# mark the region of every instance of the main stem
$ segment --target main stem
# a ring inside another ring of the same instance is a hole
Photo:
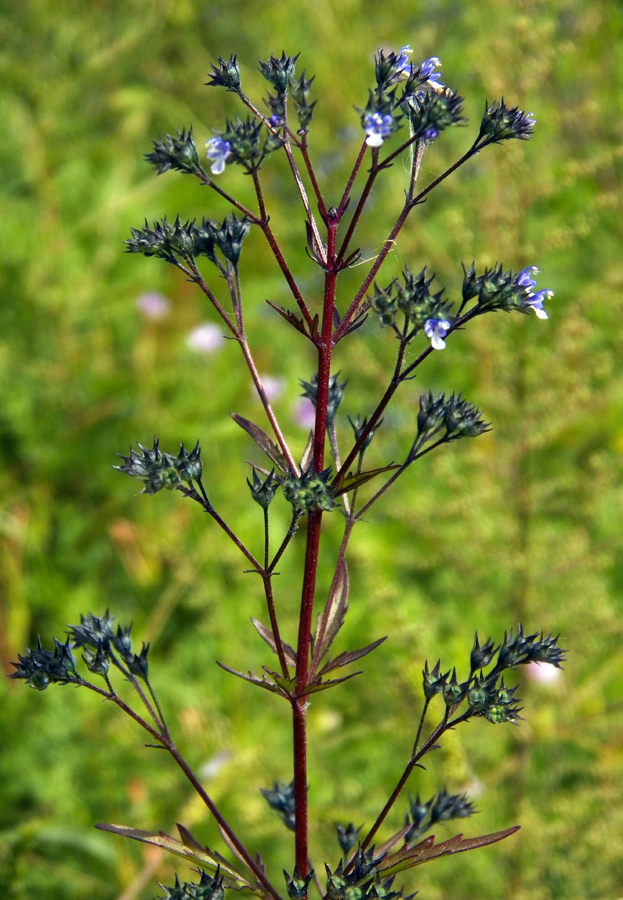
[[[306,718],[307,702],[305,696],[299,696],[308,685],[310,637],[322,516],[322,511],[318,509],[308,512],[306,553],[299,623],[297,651],[296,688],[298,696],[292,699],[293,721],[294,788],[295,810],[295,854],[300,876],[304,878],[308,869],[307,776]],[[336,210],[330,210],[327,215],[327,267],[326,271],[321,336],[318,346],[318,364],[316,410],[313,455],[314,471],[319,472],[323,469],[328,396],[332,348],[332,327],[336,277],[335,254],[336,233],[339,220]]]

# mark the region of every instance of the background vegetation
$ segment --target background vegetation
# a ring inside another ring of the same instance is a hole
[[[291,839],[257,791],[290,776],[289,718],[285,704],[262,696],[214,666],[215,657],[241,669],[267,661],[248,616],[263,615],[259,584],[241,573],[242,560],[220,532],[179,494],[135,498],[135,485],[110,469],[115,453],[156,433],[167,450],[201,438],[208,490],[241,534],[259,540],[260,510],[249,505],[244,458],[254,451],[227,413],[262,419],[234,345],[226,342],[212,353],[191,352],[186,335],[212,315],[198,292],[162,262],[122,255],[122,240],[145,218],[224,214],[214,195],[180,174],[156,179],[142,159],[153,136],[192,123],[199,146],[235,111],[232,97],[203,87],[210,59],[237,51],[249,95],[265,92],[255,61],[285,47],[311,75],[319,102],[310,144],[332,201],[361,138],[353,103],[364,105],[375,48],[412,44],[416,60],[439,55],[444,80],[464,96],[473,131],[486,98],[501,96],[535,113],[535,140],[491,149],[444,185],[416,213],[383,271],[387,281],[406,263],[415,271],[427,263],[455,299],[461,283],[460,261],[541,267],[541,285],[555,290],[548,321],[499,314],[479,321],[433,358],[399,400],[371,452],[377,460],[398,457],[412,430],[417,398],[424,389],[464,391],[495,425],[492,434],[427,457],[380,506],[352,543],[351,606],[343,647],[389,634],[360,677],[312,703],[310,779],[313,860],[337,861],[334,821],[370,822],[406,761],[421,701],[420,673],[425,657],[465,669],[474,630],[496,637],[521,618],[527,628],[559,630],[570,655],[562,678],[548,686],[523,678],[526,720],[519,729],[476,723],[449,737],[428,770],[414,776],[411,789],[428,797],[438,787],[470,791],[482,813],[463,828],[471,835],[521,822],[523,831],[504,844],[418,869],[410,885],[428,900],[472,898],[616,898],[623,895],[623,550],[620,467],[623,448],[621,191],[623,66],[623,7],[614,0],[427,0],[265,0],[96,0],[4,0],[1,5],[0,190],[0,656],[3,668],[39,633],[47,643],[83,612],[115,611],[152,645],[153,680],[185,751],[247,843],[260,851],[274,872],[291,865]],[[170,831],[181,820],[203,841],[220,845],[214,826],[164,754],[147,752],[133,723],[82,693],[54,687],[42,696],[4,678],[0,680],[0,879],[5,899],[149,898],[173,875],[170,861],[91,828],[99,820]],[[308,351],[263,302],[288,300],[276,267],[257,233],[244,245],[243,278],[250,332],[262,372],[284,380],[277,406],[293,444],[301,450],[307,433],[295,420],[299,381],[313,370]],[[371,321],[340,352],[339,366],[349,382],[343,411],[367,413],[393,358],[392,337]],[[302,219],[286,170],[271,158],[264,174],[273,224],[309,296],[318,295],[318,275],[305,257]],[[401,203],[405,171],[397,164],[375,191],[361,239],[364,258],[373,255]],[[471,140],[466,130],[443,135],[426,154],[422,179],[434,178]],[[283,568],[279,599],[287,631],[295,625],[301,541]],[[150,321],[136,308],[137,297],[150,289],[168,297],[169,315]],[[228,169],[227,188],[252,201],[244,176]],[[341,532],[336,513],[328,518],[328,550]]]

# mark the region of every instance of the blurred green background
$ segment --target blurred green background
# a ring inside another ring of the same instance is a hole
[[[260,850],[277,882],[292,865],[291,836],[268,810],[257,789],[292,776],[287,705],[223,673],[215,658],[242,670],[271,662],[248,617],[265,618],[258,580],[242,575],[243,560],[219,530],[178,493],[137,498],[135,484],[110,469],[116,454],[157,434],[166,450],[201,439],[208,492],[236,531],[259,548],[261,513],[248,499],[246,458],[256,451],[227,414],[232,410],[265,424],[236,347],[230,342],[200,353],[186,343],[193,328],[216,319],[198,292],[165,262],[124,255],[122,242],[145,217],[223,215],[227,209],[213,193],[177,173],[156,178],[142,158],[153,136],[193,124],[199,146],[237,110],[233,95],[204,88],[210,60],[237,51],[246,90],[258,103],[265,90],[255,62],[272,52],[298,53],[319,99],[310,144],[328,202],[335,202],[362,137],[353,105],[365,105],[375,49],[413,45],[415,61],[437,54],[443,61],[442,80],[465,96],[470,126],[444,134],[425,155],[422,184],[442,171],[471,141],[487,96],[532,110],[538,122],[533,142],[489,148],[417,208],[382,272],[385,284],[407,263],[415,271],[428,264],[453,300],[461,289],[461,261],[541,267],[539,286],[555,290],[548,321],[502,314],[482,318],[430,360],[396,402],[369,455],[379,465],[407,448],[422,390],[463,391],[495,425],[492,434],[433,453],[381,502],[351,543],[351,612],[337,646],[351,649],[387,633],[389,640],[364,664],[365,675],[314,699],[310,709],[311,856],[316,866],[338,861],[333,822],[371,823],[407,760],[421,701],[420,673],[425,658],[465,671],[474,631],[498,638],[521,618],[528,629],[553,629],[570,653],[560,679],[545,684],[520,673],[526,720],[519,728],[476,722],[450,735],[409,788],[427,798],[439,787],[468,791],[481,812],[459,830],[472,835],[521,823],[521,833],[502,844],[417,869],[405,881],[425,899],[623,897],[623,599],[620,465],[623,448],[621,182],[622,171],[623,7],[614,0],[428,0],[266,0],[25,0],[1,3],[0,192],[0,657],[3,668],[40,634],[47,645],[83,612],[112,610],[151,646],[153,682],[186,755],[249,847]],[[0,881],[3,897],[60,900],[149,898],[173,878],[173,860],[92,828],[97,820],[171,832],[177,820],[221,850],[214,825],[166,756],[146,750],[134,724],[92,696],[61,687],[39,694],[3,677],[0,681]],[[310,350],[263,302],[292,303],[259,233],[250,234],[243,253],[242,280],[250,339],[262,373],[282,380],[275,407],[298,454],[307,433],[296,421],[299,381],[314,369]],[[343,447],[350,438],[345,414],[369,413],[390,370],[395,344],[371,320],[337,352],[335,366],[349,382],[339,429]],[[313,308],[322,294],[318,273],[305,256],[302,214],[283,161],[272,157],[263,174],[273,226]],[[400,161],[376,186],[359,240],[365,259],[374,256],[400,207],[407,172]],[[294,640],[303,531],[282,567],[276,595],[286,637]],[[342,520],[327,515],[319,594],[328,586]],[[136,305],[144,293],[156,291],[168,300],[167,314],[152,319]],[[221,184],[251,204],[249,180],[230,167]],[[366,268],[346,275],[339,302],[345,305]],[[282,498],[275,502],[274,535],[288,523]],[[399,826],[407,798],[391,820]],[[440,839],[460,829],[439,828]]]

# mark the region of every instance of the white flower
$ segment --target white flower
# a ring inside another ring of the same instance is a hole
[[[210,170],[213,174],[221,174],[225,167],[227,161],[231,154],[231,144],[219,137],[215,137],[208,140],[206,144],[206,155],[208,159],[213,160]]]
[[[189,349],[199,353],[209,353],[219,348],[223,344],[224,339],[220,329],[217,325],[210,323],[204,323],[193,329],[186,337],[186,343]]]
[[[436,350],[444,349],[446,345],[444,338],[445,338],[451,326],[450,322],[444,319],[436,319],[430,318],[425,322],[424,329],[425,335],[431,342],[432,347]]]
[[[140,295],[136,300],[136,308],[148,319],[160,319],[166,316],[169,310],[169,302],[163,295],[156,292],[147,292]]]

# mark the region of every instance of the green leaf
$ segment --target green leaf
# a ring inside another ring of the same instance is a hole
[[[249,434],[256,443],[266,454],[282,473],[286,474],[288,470],[288,466],[284,456],[277,445],[261,428],[250,421],[234,413],[230,413],[233,420],[244,430]]]
[[[255,893],[261,893],[258,889],[235,870],[229,864],[221,855],[198,843],[183,826],[177,824],[181,842],[161,832],[157,834],[126,826],[110,824],[97,824],[95,828],[159,847],[185,859],[199,864],[202,868],[214,871],[219,867],[227,887],[237,890],[245,889]]]
[[[358,473],[354,473],[350,472],[347,476],[335,479],[331,486],[333,496],[336,497],[354,489],[369,481],[380,474],[400,468],[398,464],[389,464],[387,466]]]
[[[348,680],[353,677],[363,673],[358,671],[337,679],[322,681],[318,678],[310,684],[296,696],[305,696],[309,694],[319,692],[330,688]]]

